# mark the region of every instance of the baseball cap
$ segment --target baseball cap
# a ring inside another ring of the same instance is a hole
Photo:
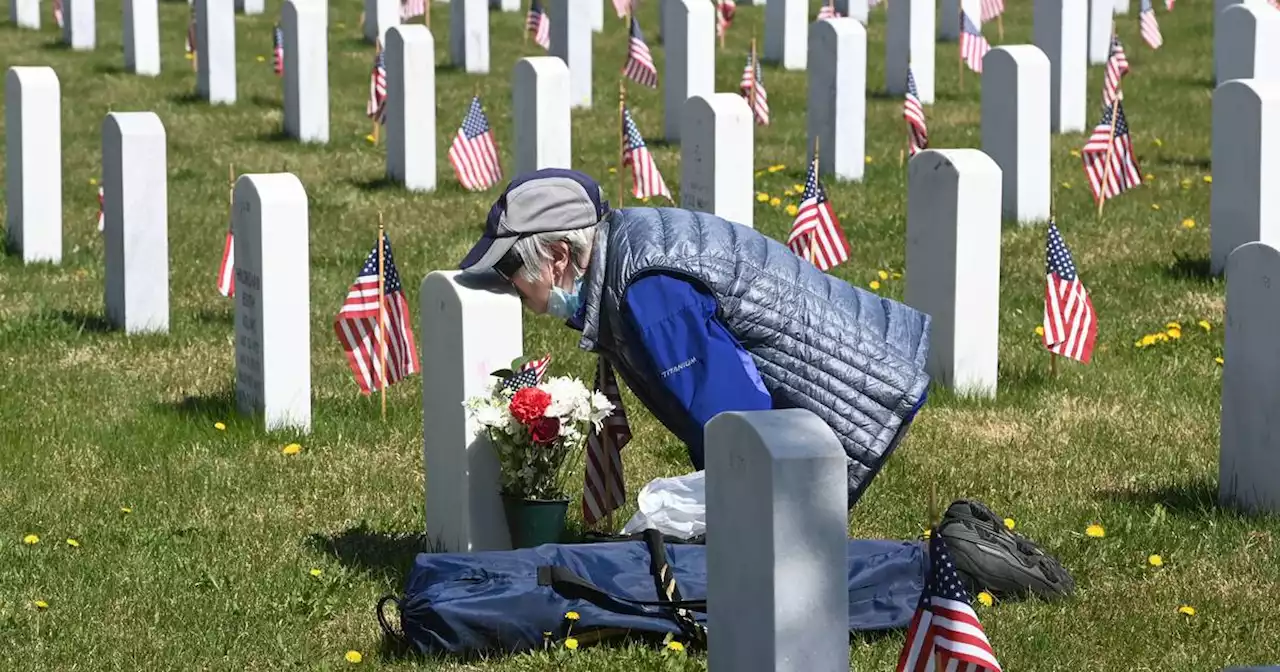
[[[459,268],[467,273],[477,273],[493,269],[507,277],[504,267],[512,266],[512,260],[506,258],[520,238],[531,234],[587,228],[599,222],[610,209],[597,182],[584,173],[565,169],[543,169],[520,175],[512,180],[490,209],[482,237],[460,263]]]

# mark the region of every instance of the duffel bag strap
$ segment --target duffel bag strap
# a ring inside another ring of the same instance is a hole
[[[405,638],[402,632],[392,627],[387,619],[384,609],[388,602],[394,602],[398,612],[400,605],[399,600],[393,595],[385,595],[378,602],[375,608],[377,619],[384,633],[390,638],[399,642],[404,642]]]
[[[671,612],[671,616],[688,639],[700,646],[706,646],[706,632],[704,626],[698,623],[689,609],[680,605],[684,603],[666,556],[664,543],[662,535],[657,529],[645,529],[644,536],[651,558],[651,573],[654,577],[656,590]],[[702,610],[705,611],[705,600],[702,600]]]

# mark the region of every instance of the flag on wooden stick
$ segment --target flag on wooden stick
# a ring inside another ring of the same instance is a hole
[[[807,259],[821,270],[825,271],[849,259],[850,246],[817,175],[817,158],[810,163],[803,193],[803,197],[787,241],[788,247],[798,255]]]
[[[1096,338],[1097,322],[1091,301],[1084,286],[1080,280],[1072,257],[1055,223],[1051,219],[1046,246],[1046,288],[1043,326],[1045,347],[1052,352],[1087,364],[1090,360]]]
[[[462,186],[471,191],[483,191],[493,186],[503,177],[498,151],[486,116],[479,99],[476,95],[472,100],[468,112],[449,149],[449,159]]]
[[[630,165],[632,169],[633,195],[637,198],[649,198],[659,195],[673,201],[669,190],[628,108],[624,108],[623,114],[624,122],[624,146],[623,165]]]
[[[642,85],[651,88],[656,88],[658,84],[658,74],[649,49],[645,41],[637,19],[633,15],[630,19],[630,28],[628,56],[622,71],[625,76]]]
[[[284,38],[282,28],[277,24],[273,31],[273,66],[275,74],[282,77],[284,70],[284,55],[283,42]]]
[[[1104,74],[1104,88],[1102,98],[1103,106],[1108,107],[1117,99],[1121,86],[1121,81],[1123,77],[1129,70],[1126,53],[1118,36],[1114,33]]]
[[[907,123],[909,139],[909,153],[911,157],[928,147],[928,132],[925,116],[912,70],[909,65],[908,71],[907,84],[904,106],[904,117]]]
[[[540,0],[531,0],[529,9],[526,18],[526,31],[533,36],[535,43],[549,51],[550,43],[549,33],[550,27],[550,19],[542,7]]]
[[[393,384],[420,370],[420,366],[409,308],[391,250],[389,239],[384,233],[381,240],[383,274],[379,275],[379,250],[376,242],[366,258],[335,319],[334,328],[361,392],[367,394]]]
[[[603,420],[601,429],[592,428],[588,435],[585,464],[585,478],[583,496],[583,518],[588,525],[592,525],[618,508],[625,502],[625,483],[621,455],[622,450],[632,437],[617,381],[612,368],[604,357],[598,357],[595,391],[604,395],[615,408],[613,412]]]
[[[1163,43],[1162,35],[1155,15],[1151,0],[1142,0],[1141,6],[1141,10],[1139,15],[1140,33],[1145,42],[1153,49],[1158,49]]]
[[[1121,100],[1116,100],[1112,105],[1105,108],[1102,118],[1081,151],[1084,169],[1096,202],[1100,203],[1142,183],[1141,173],[1135,159],[1132,142]]]
[[[915,613],[910,623],[896,670],[903,672],[1001,672],[1000,664],[970,603],[970,597],[959,577],[944,540],[935,531],[929,542],[930,564],[931,569]]]

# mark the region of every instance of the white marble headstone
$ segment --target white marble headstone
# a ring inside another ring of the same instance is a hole
[[[546,168],[561,168],[568,169],[572,167],[572,128],[570,110],[570,74],[563,60],[552,56],[521,58],[514,66],[512,88],[513,104],[512,111],[516,149],[515,156],[515,175]]]
[[[705,425],[707,527],[714,532],[706,538],[708,620],[715,634],[709,637],[708,672],[828,672],[849,670],[847,553],[848,525],[847,456],[832,430],[811,411],[800,409],[720,413]]]
[[[1090,65],[1098,65],[1105,64],[1109,56],[1114,23],[1114,0],[1088,0],[1089,4],[1088,31],[1088,61]]]
[[[1129,15],[1131,7],[1130,9],[1131,0],[1115,0],[1115,15]]]
[[[264,0],[235,0],[235,9],[241,12],[245,15],[258,15],[264,13]]]
[[[716,52],[715,39],[715,5],[705,0],[661,0],[664,6],[670,5],[667,9],[667,28],[669,32],[665,44],[665,71],[662,83],[665,113],[664,136],[668,142],[679,142],[682,121],[681,114],[686,100],[693,95],[709,95],[714,93]]]
[[[236,46],[235,21],[232,5],[224,0],[195,0],[197,31],[197,43],[199,47],[197,62],[197,91],[200,96],[212,103],[234,104],[236,100],[237,79],[236,74]]]
[[[1051,131],[1061,134],[1086,131],[1087,41],[1088,17],[1088,0],[1034,0],[1034,44],[1042,50],[1049,59],[1051,83],[1050,99]]]
[[[114,112],[107,115],[102,128],[102,172],[105,255],[105,301],[107,318],[115,327],[124,329],[128,333],[167,332],[169,328],[169,267],[167,229],[167,155],[165,127],[154,112]]]
[[[96,35],[95,0],[63,0],[64,18],[62,29],[64,42],[74,50],[91,50],[95,48],[96,42]]]
[[[1049,220],[1051,194],[1049,105],[1050,67],[1048,59],[1040,49],[1032,45],[1014,45],[994,48],[984,57],[982,79],[982,149],[1000,167],[1002,175],[1003,217],[1025,224]]]
[[[243,414],[262,414],[266,430],[295,429],[308,434],[311,429],[311,364],[308,204],[306,192],[297,177],[289,173],[242,175],[236,182],[233,194],[233,212],[236,320],[235,337],[237,406]]]
[[[437,131],[434,39],[430,29],[421,24],[396,26],[387,31],[385,58],[387,73],[387,99],[386,144],[388,177],[412,191],[432,191],[437,187],[436,136]]]
[[[763,59],[766,63],[779,64],[784,70],[805,70],[808,50],[807,42],[810,19],[808,0],[775,0],[765,6],[765,33]]]
[[[486,0],[452,0],[450,10],[450,57],[453,65],[470,74],[484,74],[489,72],[490,56],[489,12]],[[558,21],[560,14],[553,14],[552,31]]]
[[[492,380],[491,372],[505,368],[523,353],[522,310],[518,296],[493,273],[478,278],[455,271],[434,271],[423,278],[420,294],[420,352],[436,354],[422,359],[422,392],[423,426],[432,429],[423,434],[426,533],[433,546],[447,552],[475,552],[511,549],[511,545],[500,493],[500,472],[497,456],[482,426],[469,417],[462,402],[486,391]]]
[[[161,69],[159,35],[158,0],[123,0],[123,35],[125,67],[127,71],[140,75],[151,76],[159,75]]]
[[[869,10],[869,4],[868,0],[835,0],[833,4],[837,12],[843,17],[853,18],[863,25],[864,27],[868,25]]]
[[[1280,79],[1280,10],[1265,5],[1242,3],[1229,6],[1216,17],[1214,24],[1214,48],[1216,81],[1219,85],[1232,79]]]
[[[588,0],[587,8],[590,13],[592,32],[599,33],[603,31],[605,14],[604,5],[609,0]],[[612,2],[609,3],[612,8]]]
[[[364,0],[364,20],[363,33],[366,42],[372,44],[379,42],[385,45],[385,33],[391,27],[400,24],[400,0]]]
[[[516,12],[521,10],[522,6],[520,0],[490,0],[490,8],[499,10],[505,12]]]
[[[1275,412],[1280,403],[1280,339],[1275,338],[1280,325],[1280,250],[1264,242],[1251,242],[1237,248],[1230,254],[1226,269],[1226,317],[1222,380],[1219,501],[1221,505],[1254,513],[1280,513],[1280,416]]]
[[[1233,250],[1242,244],[1257,241],[1280,247],[1280,81],[1251,79],[1227,81],[1214,91],[1212,109],[1212,162],[1214,179],[1211,186],[1210,223],[1211,246],[1210,271],[1216,275],[1222,273]]]
[[[10,22],[15,24],[22,28],[39,30],[41,26],[40,9],[41,9],[40,0],[10,0],[9,4],[10,8]]]
[[[327,3],[316,0],[284,0],[282,11],[282,30],[284,34],[284,60],[287,65],[284,70],[284,128],[286,135],[304,142],[327,143],[329,139],[329,105]]]
[[[5,86],[6,210],[7,241],[11,249],[20,250],[24,263],[43,262],[60,263],[62,255],[62,157],[60,83],[54,69],[45,66],[13,66],[8,69]]]
[[[810,28],[809,49],[808,124],[808,158],[812,162],[815,137],[819,139],[819,172],[846,181],[862,180],[865,168],[866,52],[867,37],[865,28],[853,18],[839,18],[814,22]]]
[[[908,193],[905,303],[932,316],[927,372],[937,383],[964,395],[995,398],[997,385],[1000,287],[1001,201],[1001,170],[989,156],[977,149],[927,150],[915,155],[908,164]]]
[[[681,207],[713,214],[748,227],[753,227],[754,117],[744,98],[736,93],[716,93],[691,97],[685,102],[681,147]]]
[[[934,31],[936,16],[933,0],[891,0],[887,12],[885,76],[887,93],[899,97],[906,93],[909,65],[913,73],[921,103],[927,105],[934,103],[935,89],[935,44]]]
[[[589,109],[592,105],[592,44],[593,38],[587,4],[597,0],[551,0],[550,55],[562,59],[570,71],[570,107],[576,109]]]

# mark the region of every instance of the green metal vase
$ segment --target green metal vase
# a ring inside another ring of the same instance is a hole
[[[527,499],[502,495],[503,504],[513,548],[529,548],[548,543],[559,543],[564,532],[569,499],[549,500]]]

